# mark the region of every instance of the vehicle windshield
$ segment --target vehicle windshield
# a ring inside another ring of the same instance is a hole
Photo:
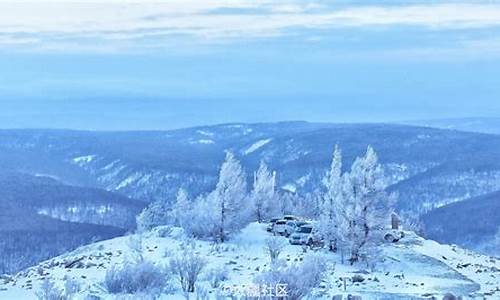
[[[310,227],[301,227],[299,230],[300,233],[310,233],[312,232],[312,228]]]

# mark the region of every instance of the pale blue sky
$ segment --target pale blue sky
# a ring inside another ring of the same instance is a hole
[[[206,0],[157,2],[148,6],[122,5],[112,0],[97,4],[32,3],[14,4],[0,0],[0,128],[39,127],[92,129],[161,129],[227,122],[254,122],[288,120],[301,120],[331,122],[364,122],[483,116],[500,117],[500,6],[489,4],[434,4],[430,1],[403,2],[390,6],[374,1],[353,5],[346,1],[240,1]]]

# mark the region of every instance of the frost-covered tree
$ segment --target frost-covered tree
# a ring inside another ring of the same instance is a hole
[[[172,209],[172,215],[175,220],[175,224],[182,227],[186,227],[188,223],[192,222],[193,203],[190,200],[186,191],[182,188],[177,191],[176,201]]]
[[[183,213],[179,210],[189,209],[184,194],[179,192],[176,213],[181,218],[186,220],[179,222],[187,234],[199,238],[211,238],[218,242],[224,242],[229,234],[237,231],[247,224],[249,218],[248,214],[249,206],[246,200],[248,199],[247,193],[246,176],[240,164],[231,153],[227,152],[225,163],[222,164],[219,176],[219,180],[216,186],[215,190],[205,195],[198,196],[190,206],[189,213]]]
[[[301,216],[312,219],[318,219],[321,212],[321,205],[323,196],[320,189],[316,189],[312,191],[303,195],[299,195],[295,194],[290,204],[292,208],[290,209],[292,213]]]
[[[334,208],[335,216],[335,244],[337,248],[340,252],[343,263],[344,261],[344,256],[346,252],[350,252],[351,238],[351,226],[353,217],[352,210],[353,204],[352,189],[350,177],[350,173],[344,173],[341,178],[341,195],[337,197],[334,203],[335,209]]]
[[[138,231],[146,231],[151,229],[154,227],[169,224],[171,219],[170,208],[165,201],[155,201],[147,206],[136,218],[137,226]]]
[[[344,202],[345,215],[348,220],[348,240],[351,255],[350,260],[351,263],[358,261],[362,252],[366,249],[373,249],[373,245],[382,242],[381,234],[384,228],[387,228],[392,210],[392,206],[396,196],[388,194],[385,190],[387,185],[387,181],[382,168],[378,161],[378,157],[372,147],[368,147],[367,151],[364,157],[357,158],[353,164],[348,179]]]
[[[214,204],[213,209],[216,216],[217,236],[218,241],[223,242],[227,239],[227,235],[232,232],[239,230],[244,224],[242,213],[246,211],[247,187],[246,176],[240,163],[231,152],[227,152],[225,160],[221,167],[219,178],[216,188],[212,193],[212,197]]]
[[[215,210],[214,211],[215,200],[213,200],[213,193],[206,195],[201,195],[196,198],[192,205],[192,209],[190,213],[185,215],[186,217],[189,216],[189,221],[182,223],[182,227],[188,235],[199,238],[216,238],[218,233],[218,229],[217,225],[218,221]]]
[[[261,162],[258,170],[254,174],[254,179],[253,188],[250,197],[253,213],[254,216],[259,223],[266,219],[270,217],[271,214],[275,213],[278,205],[276,197],[275,186],[275,181],[276,173],[270,171],[265,163]]]
[[[275,216],[278,216],[288,214],[301,214],[301,209],[297,207],[299,207],[300,199],[301,201],[300,196],[294,193],[287,191],[281,191],[277,196],[277,205],[276,212]]]
[[[344,197],[343,188],[344,180],[342,176],[342,156],[341,151],[337,145],[334,151],[331,165],[323,179],[323,183],[325,190],[323,197],[323,201],[321,206],[319,220],[320,231],[326,244],[330,251],[335,251],[337,247],[337,242],[341,233],[339,229],[344,229],[339,227],[337,223],[343,222],[345,218],[344,211]]]

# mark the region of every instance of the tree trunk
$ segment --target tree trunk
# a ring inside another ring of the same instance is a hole
[[[225,240],[224,232],[225,226],[225,204],[224,200],[222,200],[221,205],[221,225],[219,229],[219,239],[222,244]]]
[[[358,251],[352,251],[350,259],[349,258],[350,265],[353,265],[354,263],[359,261],[359,256]]]

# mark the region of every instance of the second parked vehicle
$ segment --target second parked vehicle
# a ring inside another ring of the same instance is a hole
[[[275,224],[279,219],[280,218],[272,218],[269,223],[266,229],[268,232],[272,232],[273,230],[273,228]]]
[[[285,230],[285,236],[289,237],[289,236],[295,232],[302,226],[308,224],[307,222],[303,221],[288,221]]]
[[[314,225],[312,224],[305,224],[307,225],[300,226],[297,230],[297,231],[290,235],[289,241],[291,244],[298,245],[307,245],[311,246],[321,244],[321,239]]]
[[[287,222],[286,220],[278,220],[274,225],[272,231],[275,234],[281,235],[285,235],[286,234]]]

